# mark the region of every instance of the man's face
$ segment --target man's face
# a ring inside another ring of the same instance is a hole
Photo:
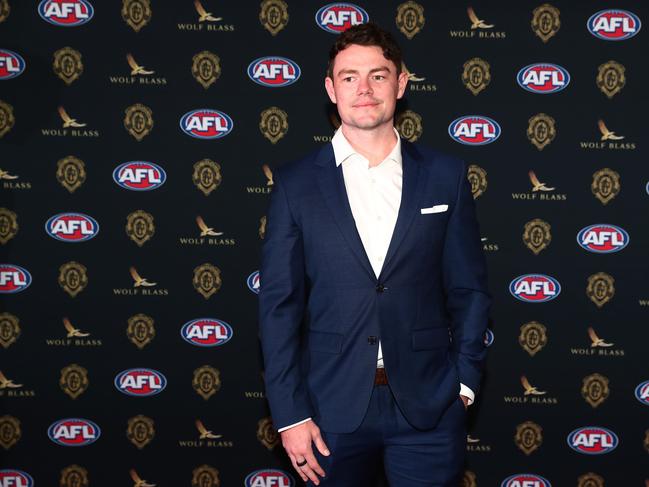
[[[336,104],[342,123],[350,127],[367,130],[372,130],[384,124],[392,124],[396,103],[403,95],[407,82],[407,73],[403,72],[397,77],[395,64],[383,56],[382,48],[375,46],[362,46],[353,44],[338,53],[334,60],[333,73],[333,78],[327,77],[325,81],[325,87],[332,102]]]

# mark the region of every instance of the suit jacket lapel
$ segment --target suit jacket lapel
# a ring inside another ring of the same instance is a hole
[[[419,210],[418,203],[421,199],[421,194],[425,185],[420,173],[421,164],[419,161],[419,154],[415,147],[406,141],[402,139],[402,166],[403,170],[402,183],[402,192],[401,201],[396,224],[393,233],[383,265],[379,277],[379,281],[384,280],[390,270],[390,265],[415,216]]]
[[[325,203],[331,212],[336,223],[349,246],[360,263],[374,282],[376,277],[370,263],[357,230],[347,195],[341,166],[336,166],[332,145],[328,143],[320,152],[316,158],[316,163],[319,167],[317,183],[324,198]]]

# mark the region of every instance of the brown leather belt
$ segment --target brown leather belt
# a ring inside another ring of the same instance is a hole
[[[388,381],[386,371],[385,373],[385,368],[378,368],[377,367],[375,376],[374,385],[388,385]]]

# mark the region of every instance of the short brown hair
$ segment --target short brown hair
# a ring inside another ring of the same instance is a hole
[[[334,60],[338,53],[353,44],[364,46],[376,46],[381,48],[386,59],[391,61],[395,64],[397,77],[401,73],[402,67],[402,53],[400,47],[389,32],[383,29],[374,23],[368,21],[368,23],[357,25],[350,28],[340,34],[331,49],[329,55],[329,61],[327,69],[327,76],[333,79],[333,74]]]

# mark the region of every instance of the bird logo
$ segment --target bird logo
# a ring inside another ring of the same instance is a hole
[[[139,286],[148,287],[154,286],[158,283],[153,282],[155,283],[148,282],[146,278],[142,278],[138,273],[135,267],[131,266],[129,270],[130,274],[134,281],[134,287],[141,287]]]
[[[60,116],[64,123],[63,126],[65,128],[69,127],[73,127],[77,128],[86,126],[86,124],[77,122],[76,119],[71,118],[67,113],[63,106],[58,106],[58,112]]]
[[[469,444],[473,444],[481,442],[479,438],[473,438],[469,433],[467,436],[467,443]]]
[[[483,20],[479,19],[475,13],[472,7],[468,7],[467,10],[468,16],[472,23],[471,28],[473,30],[480,28],[485,29],[492,28],[495,26],[491,24],[485,24]]]
[[[22,387],[22,384],[15,384],[11,379],[7,379],[3,373],[4,372],[0,371],[0,389],[14,388],[18,388]]]
[[[615,132],[608,130],[603,120],[599,118],[598,123],[598,128],[602,134],[601,141],[612,140],[620,140],[624,139],[624,136],[619,136],[615,134]]]
[[[67,334],[67,338],[78,337],[86,337],[90,335],[89,333],[85,333],[83,332],[79,329],[74,327],[70,321],[66,316],[63,320],[64,326],[68,333]]]
[[[199,0],[194,0],[194,5],[199,15],[199,22],[209,21],[216,22],[223,19],[220,17],[214,17],[211,13],[206,11]]]
[[[200,438],[198,438],[202,440],[205,439],[217,439],[223,436],[214,434],[211,430],[207,430],[200,419],[197,419],[195,422],[196,427],[198,430],[200,434]]]
[[[0,169],[0,179],[10,180],[17,179],[18,179],[18,176],[9,174],[9,172],[4,170]]]
[[[554,187],[550,188],[547,187],[545,183],[539,182],[539,181],[533,170],[529,170],[528,174],[533,187],[532,190],[533,192],[540,191],[552,191],[555,189]]]
[[[412,82],[418,82],[423,81],[426,79],[422,77],[417,77],[415,73],[410,72],[405,63],[402,63],[402,71],[406,73],[408,77],[408,80]]]
[[[134,58],[129,52],[126,57],[128,63],[131,68],[131,75],[146,75],[153,74],[154,71],[145,70],[143,66],[138,65]]]
[[[591,340],[591,348],[600,347],[610,347],[614,345],[613,343],[608,343],[604,341],[604,339],[599,338],[595,331],[592,327],[588,327],[588,334]]]
[[[197,216],[196,218],[196,222],[201,232],[200,235],[201,237],[210,236],[218,236],[223,235],[223,232],[216,232],[212,227],[208,227],[201,216]]]
[[[267,183],[266,184],[267,186],[271,186],[274,184],[272,171],[270,168],[267,164],[262,164],[262,169],[267,179]]]
[[[521,383],[524,389],[525,389],[524,396],[533,395],[543,395],[547,393],[544,391],[538,391],[537,388],[531,385],[528,380],[525,376],[521,376]]]
[[[136,473],[135,469],[130,469],[129,473],[131,477],[134,482],[134,487],[155,487],[156,484],[151,484],[146,481],[141,479],[137,472]]]

